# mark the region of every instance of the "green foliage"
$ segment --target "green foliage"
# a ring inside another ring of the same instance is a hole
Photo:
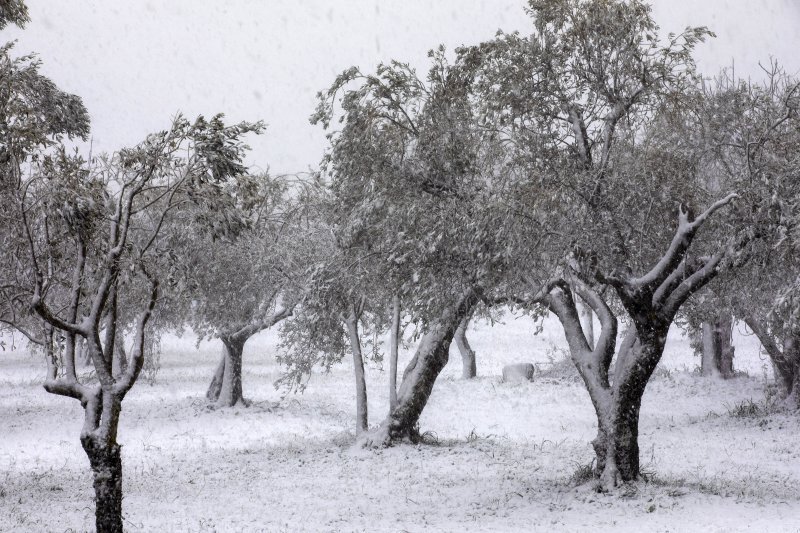
[[[30,20],[28,9],[24,2],[21,0],[0,0],[0,29],[6,27],[9,23],[14,24],[21,28],[23,28]]]
[[[80,97],[63,92],[48,78],[39,73],[41,63],[34,54],[13,58],[11,54],[14,43],[8,43],[0,47],[0,137],[4,141],[0,146],[0,162],[4,167],[13,161],[20,165],[26,157],[35,155],[35,150],[56,144],[64,137],[77,137],[85,139],[89,132],[89,117]]]

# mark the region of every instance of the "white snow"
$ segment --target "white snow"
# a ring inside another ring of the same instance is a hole
[[[244,389],[253,406],[208,410],[203,394],[217,362],[219,345],[205,342],[195,351],[193,339],[166,339],[157,384],[138,383],[124,402],[119,438],[123,448],[125,527],[130,531],[714,531],[799,531],[800,521],[800,425],[797,414],[783,412],[743,418],[729,414],[740,402],[764,403],[767,368],[754,339],[736,332],[736,367],[749,375],[726,381],[699,377],[695,370],[699,362],[678,332],[671,334],[663,363],[647,390],[641,415],[640,438],[642,464],[654,481],[640,484],[635,494],[597,495],[588,484],[576,486],[568,480],[578,468],[591,462],[596,420],[586,391],[568,372],[535,378],[533,383],[503,384],[498,377],[504,364],[531,361],[544,371],[565,346],[559,325],[548,319],[542,334],[534,338],[530,320],[508,316],[503,324],[478,323],[467,333],[478,356],[478,380],[460,380],[460,358],[455,347],[421,420],[421,429],[439,444],[403,445],[379,451],[353,450],[355,402],[351,368],[347,363],[326,374],[313,375],[305,394],[285,396],[271,385],[281,372],[274,359],[277,333],[263,333],[246,345]],[[0,531],[84,531],[93,529],[93,493],[88,463],[78,440],[83,410],[76,401],[47,394],[42,388],[42,359],[20,350],[0,354]],[[367,372],[371,424],[378,424],[387,410],[386,373],[370,362]],[[401,368],[412,354],[401,352]]]

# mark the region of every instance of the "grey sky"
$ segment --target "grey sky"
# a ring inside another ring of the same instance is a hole
[[[443,42],[449,49],[489,38],[499,29],[527,31],[530,25],[521,0],[418,0],[392,1],[358,0],[236,0],[225,2],[198,0],[140,1],[128,0],[28,0],[32,22],[23,32],[11,27],[0,32],[2,40],[18,39],[17,53],[36,51],[44,63],[43,70],[65,89],[82,96],[90,112],[95,150],[109,151],[138,142],[149,132],[163,129],[178,110],[189,116],[224,112],[232,119],[264,120],[269,124],[266,134],[252,141],[252,161],[278,173],[304,170],[317,164],[324,146],[324,133],[308,123],[317,91],[327,86],[338,72],[354,64],[370,70],[378,61],[395,57],[425,69],[427,50]],[[703,72],[712,75],[735,58],[736,74],[760,77],[758,63],[776,57],[792,72],[800,72],[800,0],[655,0],[654,13],[664,31],[679,31],[687,25],[707,25],[719,36],[699,49],[698,61]]]

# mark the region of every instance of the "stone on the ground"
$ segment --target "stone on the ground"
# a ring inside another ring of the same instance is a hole
[[[519,363],[504,366],[502,372],[503,381],[515,383],[524,382],[533,380],[534,372],[534,365],[530,363]]]

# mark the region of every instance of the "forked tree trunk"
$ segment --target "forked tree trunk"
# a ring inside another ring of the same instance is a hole
[[[430,396],[436,379],[448,361],[450,345],[458,325],[478,301],[479,293],[478,289],[470,289],[455,303],[445,308],[439,318],[430,324],[421,340],[416,353],[405,370],[402,382],[398,392],[398,405],[383,422],[379,427],[363,435],[360,443],[367,447],[377,447],[391,445],[393,441],[407,439],[416,440],[418,433],[417,427],[419,418]]]
[[[638,435],[638,426],[642,400],[646,386],[663,352],[667,328],[646,330],[643,342],[638,331],[644,328],[631,329],[620,347],[612,383],[606,391],[589,391],[596,409],[598,421],[598,437],[592,442],[596,455],[596,473],[600,481],[601,489],[608,490],[620,484],[637,480],[641,475]]]
[[[613,385],[612,419],[614,435],[608,452],[613,451],[619,478],[622,482],[634,481],[640,477],[638,434],[638,425],[642,399],[647,385],[663,353],[670,322],[655,320],[649,323],[635,322],[636,337],[627,349],[627,354],[615,369]],[[611,483],[610,472],[605,472],[605,483]]]
[[[219,336],[223,344],[223,349],[220,362],[216,369],[206,393],[206,398],[221,407],[231,407],[239,403],[247,405],[243,398],[242,375],[242,365],[243,349],[247,341],[255,334],[274,325],[292,314],[293,305],[282,309],[260,322],[253,323],[242,326],[240,323],[234,333]]]
[[[390,413],[397,407],[397,375],[400,333],[401,304],[399,295],[395,295],[393,298],[392,321],[390,335],[389,381],[389,411]]]
[[[359,435],[368,430],[367,388],[366,387],[364,364],[358,329],[358,316],[355,310],[351,309],[350,313],[345,320],[353,358],[356,396],[356,434]]]
[[[462,379],[469,379],[475,378],[477,374],[476,367],[476,355],[474,351],[471,347],[466,336],[466,331],[471,318],[471,312],[459,323],[454,336],[456,343],[462,358]]]
[[[96,501],[96,529],[98,533],[123,533],[122,512],[122,474],[121,447],[115,443],[108,445],[100,445],[90,437],[84,436],[81,440],[84,449],[89,459],[93,475],[93,483]]]
[[[564,328],[572,358],[586,386],[598,416],[598,436],[594,443],[597,456],[596,474],[600,481],[599,489],[610,490],[620,482],[636,481],[640,475],[638,436],[638,425],[642,399],[646,386],[662,356],[668,330],[678,310],[689,297],[716,276],[727,249],[701,259],[687,260],[686,254],[698,229],[713,212],[730,203],[736,196],[729,195],[714,204],[696,218],[682,204],[678,214],[678,227],[668,249],[651,270],[640,277],[634,277],[628,269],[617,269],[611,275],[595,274],[600,282],[612,286],[635,326],[626,335],[617,355],[613,376],[608,376],[616,345],[617,319],[600,293],[592,288],[581,267],[574,258],[570,263],[571,274],[556,284],[542,300],[558,317]],[[578,296],[598,315],[602,328],[596,343],[592,348],[582,326],[576,302]]]
[[[598,434],[592,443],[596,454],[595,473],[603,490],[610,490],[619,483],[636,480],[640,473],[638,437],[638,425],[641,402],[645,386],[658,360],[656,353],[658,346],[647,346],[639,340],[637,329],[633,327],[628,330],[617,354],[614,370],[613,383],[609,380],[609,368],[616,348],[617,320],[607,305],[598,294],[585,285],[574,287],[595,308],[601,323],[600,334],[593,349],[589,348],[588,341],[583,331],[579,312],[573,295],[564,287],[554,291],[545,298],[544,302],[558,317],[564,329],[571,356],[586,386],[595,410],[598,422]]]

